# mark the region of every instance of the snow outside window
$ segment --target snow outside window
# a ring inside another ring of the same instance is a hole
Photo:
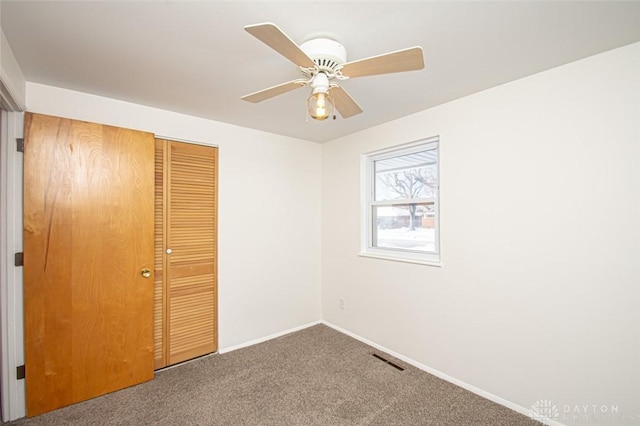
[[[361,255],[409,262],[439,265],[440,259],[439,253],[438,198],[439,191],[438,154],[438,138],[436,137],[414,143],[363,155],[363,225]]]

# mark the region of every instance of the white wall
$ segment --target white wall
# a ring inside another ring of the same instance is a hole
[[[640,177],[640,42],[544,72],[324,144],[322,163],[323,319],[438,371],[526,409],[540,399],[551,400],[560,410],[558,421],[569,424],[593,422],[601,412],[581,408],[574,419],[574,405],[596,404],[610,406],[640,422]],[[434,135],[440,135],[441,181],[441,224],[442,268],[358,257],[360,222],[360,154]],[[345,310],[339,310],[338,298],[345,297]],[[563,413],[571,405],[572,415]]]
[[[164,137],[193,141],[219,146],[219,299],[219,346],[221,350],[316,321],[320,319],[320,160],[321,146],[317,144],[101,97],[27,82],[27,107],[29,111],[148,131]]]
[[[0,27],[0,97],[2,101],[8,102],[12,109],[23,109],[25,105],[26,91],[26,83],[25,78],[15,58],[11,48],[7,41],[2,29]]]

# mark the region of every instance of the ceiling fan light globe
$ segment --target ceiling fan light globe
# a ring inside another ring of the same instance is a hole
[[[310,117],[316,120],[322,121],[334,114],[334,104],[333,100],[327,91],[319,90],[314,90],[307,101],[307,110]]]

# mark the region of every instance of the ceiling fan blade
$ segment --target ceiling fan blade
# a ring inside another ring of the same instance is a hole
[[[310,68],[315,67],[315,64],[309,56],[301,50],[299,46],[294,42],[278,27],[272,23],[264,23],[244,26],[245,30],[275,50],[298,66]]]
[[[341,116],[345,119],[358,114],[362,112],[361,108],[353,98],[340,86],[336,86],[331,89],[331,93],[334,99],[336,108],[339,112]]]
[[[414,47],[354,61],[344,64],[341,70],[343,75],[351,78],[358,77],[391,73],[418,70],[424,68],[423,52],[421,47]]]
[[[253,103],[257,103],[276,96],[290,91],[300,87],[304,86],[306,80],[294,80],[282,84],[258,91],[241,97],[241,99]]]

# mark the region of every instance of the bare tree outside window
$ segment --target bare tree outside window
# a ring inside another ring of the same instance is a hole
[[[397,195],[396,199],[410,200],[420,198],[434,198],[437,190],[437,179],[435,175],[435,168],[426,166],[415,167],[399,171],[380,172],[376,177],[376,183],[383,188],[380,190],[389,194],[394,193]],[[416,202],[408,204],[409,214],[409,228],[415,231],[417,219],[416,214],[419,206]],[[428,213],[428,207],[421,212],[421,216]]]

